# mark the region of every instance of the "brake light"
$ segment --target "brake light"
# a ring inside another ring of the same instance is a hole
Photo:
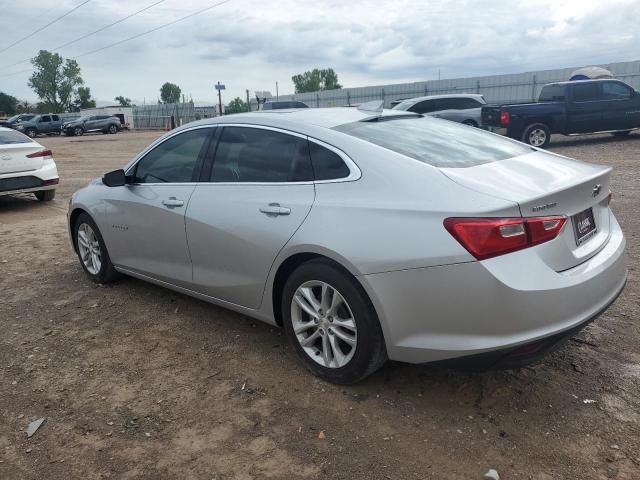
[[[510,113],[507,111],[501,111],[500,114],[500,121],[501,125],[506,126],[508,126],[510,122]]]
[[[519,250],[543,243],[553,239],[560,233],[566,221],[566,216],[549,216],[547,217],[513,218],[448,218],[444,220],[444,226],[454,238],[478,260],[482,260]]]
[[[49,149],[46,149],[36,152],[27,155],[27,158],[49,157],[52,157],[52,151]]]

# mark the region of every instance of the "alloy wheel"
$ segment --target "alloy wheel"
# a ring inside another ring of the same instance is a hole
[[[92,227],[86,223],[82,223],[78,228],[77,237],[77,243],[82,263],[88,272],[93,275],[97,275],[100,271],[102,266],[102,258],[99,241]]]
[[[532,130],[529,134],[529,138],[528,138],[530,145],[537,147],[544,145],[547,139],[547,134],[543,129],[537,128]]]
[[[317,363],[327,368],[339,368],[348,364],[352,359],[357,347],[357,330],[355,321],[352,311],[343,296],[333,287],[325,282],[313,280],[306,282],[299,286],[294,295],[291,304],[291,317],[294,334],[305,353]]]

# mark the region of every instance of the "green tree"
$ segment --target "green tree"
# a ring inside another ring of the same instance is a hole
[[[162,103],[168,104],[169,103],[177,103],[180,101],[181,91],[180,87],[175,84],[169,82],[165,82],[162,86],[160,90],[161,98]]]
[[[248,111],[248,104],[239,97],[234,98],[225,108],[225,113],[230,114],[246,112]]]
[[[18,102],[17,98],[3,92],[0,92],[0,112],[10,116],[15,114],[17,110]]]
[[[96,101],[91,96],[90,87],[78,87],[76,95],[75,107],[78,112],[80,109],[95,108],[96,106]]]
[[[113,99],[118,102],[120,106],[125,107],[130,107],[132,106],[131,99],[123,96],[118,96]]]
[[[303,93],[324,90],[329,90],[343,88],[338,82],[338,76],[332,68],[322,69],[317,69],[317,68],[310,71],[305,71],[304,73],[295,75],[292,78],[295,88],[295,93]]]
[[[59,54],[41,50],[31,61],[35,70],[29,80],[28,84],[36,93],[41,100],[42,107],[48,110],[57,112],[70,110],[74,102],[74,97],[77,93],[77,88],[84,84],[78,64],[75,60],[69,59],[64,60]]]

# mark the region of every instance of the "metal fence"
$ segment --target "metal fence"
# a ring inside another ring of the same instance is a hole
[[[162,104],[137,106],[133,107],[133,128],[140,129],[161,129],[163,130],[171,128],[172,117],[175,127],[196,120],[196,113],[193,103],[188,102],[186,103]]]
[[[568,80],[572,72],[579,67],[512,74],[427,81],[411,83],[395,84],[324,91],[290,95],[280,95],[279,100],[301,100],[311,107],[336,107],[351,104],[357,104],[375,100],[384,100],[385,107],[389,108],[394,100],[421,96],[457,93],[476,93],[483,94],[488,103],[514,103],[535,101],[544,85],[548,83]],[[633,61],[598,65],[610,70],[615,77],[640,90],[640,61]],[[252,100],[252,110],[256,110],[256,102]]]

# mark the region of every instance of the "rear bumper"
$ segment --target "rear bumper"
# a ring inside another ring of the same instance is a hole
[[[472,356],[494,351],[498,360],[517,348],[550,338],[572,330],[595,318],[611,304],[621,292],[626,281],[625,240],[618,224],[612,216],[611,237],[599,253],[577,267],[557,273],[540,261],[535,262],[533,248],[484,261],[383,273],[359,277],[372,300],[380,318],[390,359],[413,363],[423,363]]]
[[[54,161],[47,161],[40,169],[31,171],[0,175],[0,196],[41,191],[54,189],[57,187],[59,178],[56,166]]]

